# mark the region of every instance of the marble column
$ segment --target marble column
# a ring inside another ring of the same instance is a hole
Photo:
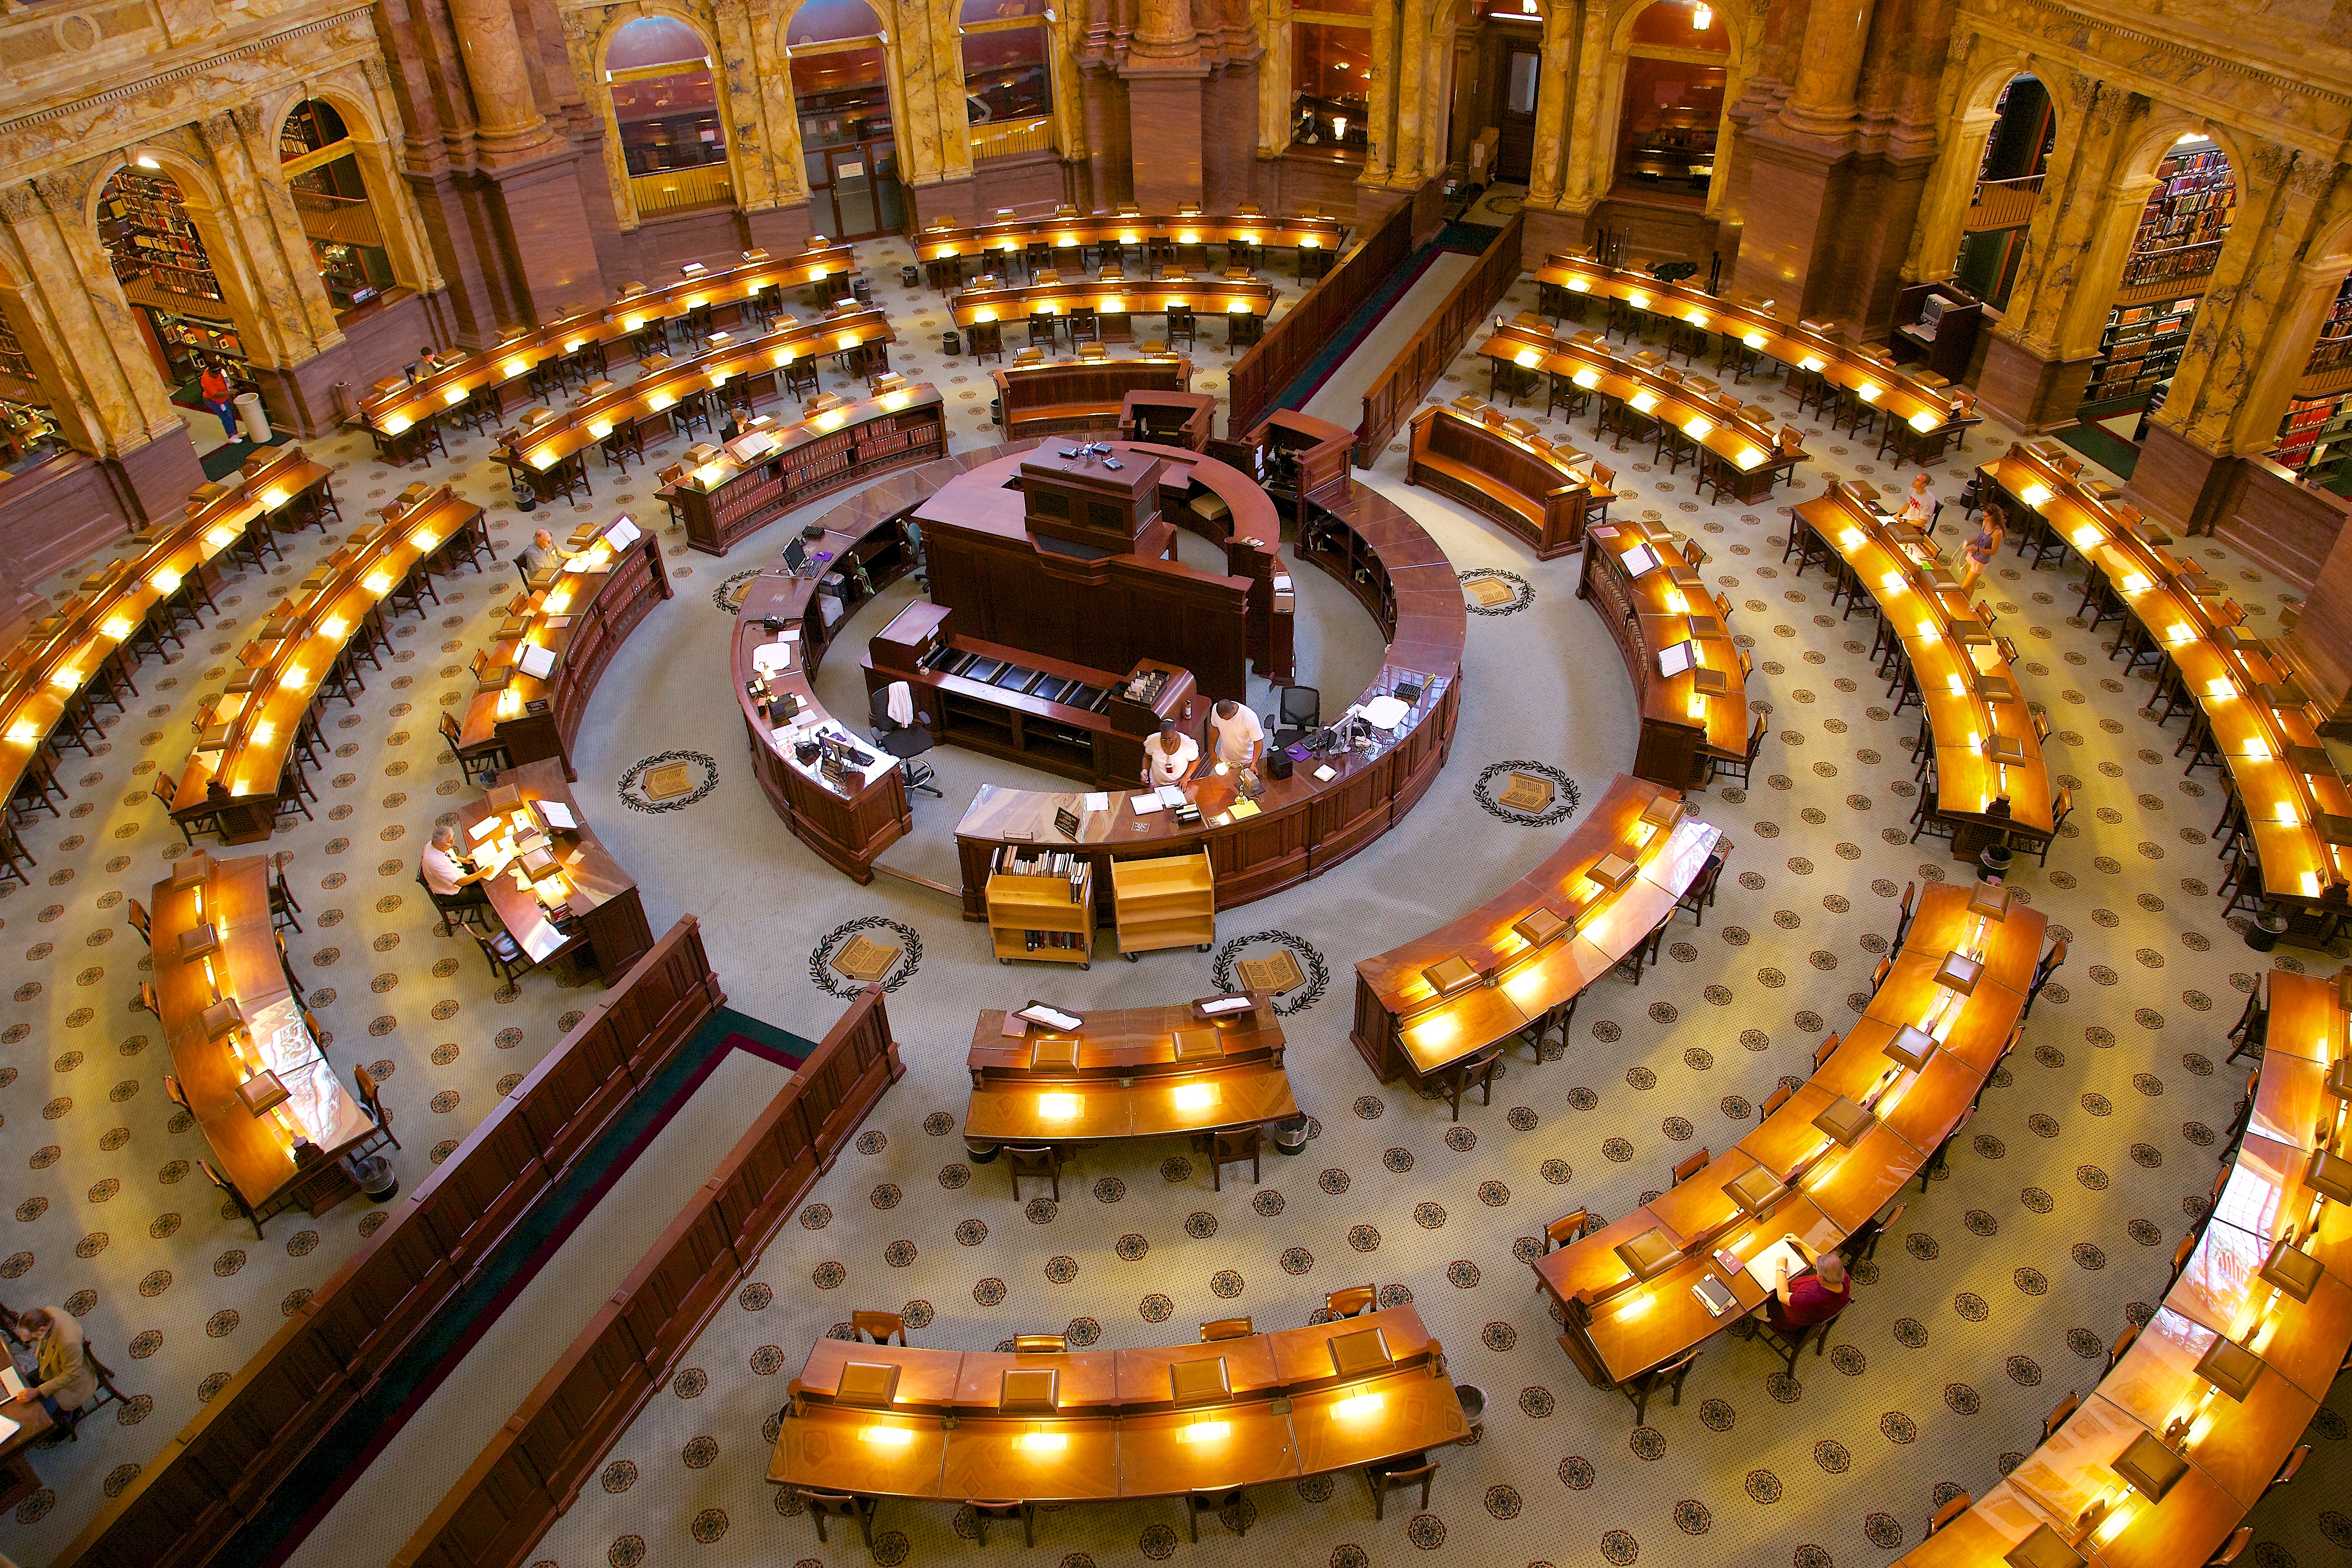
[[[537,151],[549,136],[548,125],[535,100],[509,0],[446,0],[450,19],[465,68],[479,144],[493,162],[509,162]]]
[[[1583,8],[1562,0],[1553,0],[1542,22],[1538,89],[1528,206],[1556,206],[1562,197],[1569,112],[1580,81],[1576,63]]]
[[[232,231],[253,272],[258,304],[280,335],[284,366],[302,363],[343,342],[334,313],[284,181],[259,174],[254,142],[264,138],[259,104],[250,102],[205,116],[198,124],[226,204],[218,220]],[[263,144],[275,153],[276,127],[270,127]]]
[[[1786,128],[1801,135],[1833,138],[1846,133],[1858,111],[1857,93],[1870,33],[1871,0],[1810,0],[1797,72],[1780,118]]]
[[[1165,213],[1202,202],[1203,180],[1204,89],[1210,68],[1202,57],[1190,0],[1139,0],[1133,41],[1118,71],[1126,88],[1129,147],[1147,151],[1131,161],[1134,199],[1146,212]]]

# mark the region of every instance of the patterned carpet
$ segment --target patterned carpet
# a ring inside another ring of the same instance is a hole
[[[779,547],[776,527],[719,563],[670,550],[679,590],[615,658],[579,749],[583,805],[644,888],[653,926],[698,911],[735,1006],[814,1038],[840,1007],[815,963],[852,921],[891,920],[918,937],[890,1002],[910,1069],[867,1126],[537,1554],[558,1568],[685,1563],[857,1563],[865,1549],[780,1512],[764,1476],[770,1421],[810,1344],[863,1306],[901,1309],[923,1344],[986,1347],[1034,1330],[1111,1346],[1187,1340],[1204,1318],[1249,1311],[1262,1329],[1305,1321],[1328,1291],[1371,1279],[1408,1293],[1489,1405],[1483,1443],[1444,1452],[1432,1505],[1379,1522],[1352,1476],[1260,1489],[1190,1551],[1224,1563],[1402,1563],[1418,1549],[1475,1563],[1867,1565],[1887,1562],[1951,1488],[1983,1493],[2069,1388],[2088,1390],[2115,1331],[2158,1298],[2172,1247],[2203,1201],[2238,1088],[2220,1039],[2263,963],[2219,918],[2212,774],[2188,779],[2092,634],[2069,624],[2075,574],[2001,562],[1988,584],[2082,808],[2049,860],[2017,879],[2075,942],[1970,1138],[1871,1262],[1828,1355],[1787,1378],[1769,1353],[1726,1338],[1710,1343],[1677,1407],[1654,1405],[1646,1426],[1568,1367],[1516,1249],[1572,1206],[1621,1215],[1693,1150],[1737,1141],[1762,1099],[1853,1015],[1906,879],[1963,874],[1931,844],[1906,845],[1915,786],[1858,618],[1840,623],[1819,578],[1790,579],[1780,509],[1716,507],[1622,453],[1619,510],[1674,518],[1706,542],[1774,720],[1753,790],[1717,789],[1699,806],[1738,846],[1718,904],[1637,987],[1607,981],[1584,1001],[1564,1060],[1513,1063],[1492,1107],[1445,1108],[1370,1079],[1347,1041],[1352,963],[1487,898],[1568,830],[1481,809],[1476,783],[1498,762],[1538,762],[1590,798],[1632,760],[1633,707],[1607,637],[1573,594],[1575,560],[1542,563],[1462,509],[1402,484],[1402,442],[1369,479],[1420,516],[1459,569],[1504,574],[1513,612],[1472,619],[1461,732],[1448,770],[1406,825],[1328,878],[1222,917],[1219,950],[1071,971],[1000,970],[943,899],[887,879],[857,889],[788,839],[750,779],[721,670],[729,627],[708,589]],[[6,1300],[68,1304],[137,1400],[35,1463],[53,1489],[20,1510],[8,1552],[43,1563],[334,1268],[379,1210],[279,1221],[263,1244],[183,1184],[202,1140],[169,1130],[131,955],[101,950],[180,844],[137,788],[185,756],[187,714],[268,589],[248,579],[203,646],[141,677],[152,710],[114,723],[110,753],[65,770],[78,816],[28,830],[47,885],[0,898],[29,945],[0,955],[16,999],[0,1093],[0,1168],[19,1169]],[[469,951],[432,936],[409,844],[461,791],[407,685],[425,628],[408,622],[400,653],[350,716],[313,824],[284,836],[309,931],[289,942],[320,991],[337,1062],[383,1061],[410,1184],[590,999],[536,974],[503,1001]],[[1316,1137],[1223,1195],[1179,1144],[1097,1152],[1065,1173],[1061,1198],[1011,1205],[1002,1168],[970,1166],[957,1136],[973,1009],[1037,994],[1079,1007],[1200,994],[1223,963],[1281,948],[1297,954],[1308,984],[1286,998],[1294,1076]],[[2315,1423],[2314,1464],[2255,1515],[2263,1568],[2341,1561],[2347,1425],[2341,1398]],[[1164,1559],[1189,1549],[1172,1504],[1051,1511],[1034,1552],[997,1531],[997,1552],[1066,1568]],[[959,447],[988,442],[986,377],[938,355],[939,296],[897,288],[903,244],[864,247],[910,378],[941,382]],[[432,704],[456,703],[499,574],[444,585]],[[716,785],[682,810],[626,810],[617,784],[631,765],[670,750],[709,756]],[[942,1508],[884,1505],[875,1561],[961,1560],[970,1525]],[[476,437],[433,470],[489,504],[505,552],[528,534]],[[321,444],[353,521],[410,480],[343,439]],[[1870,447],[1819,430],[1797,500],[1830,472],[1872,474]],[[2293,601],[2281,584],[2198,542],[2262,616]],[[648,512],[655,458],[579,510]],[[1937,471],[1944,495],[2007,436],[1988,427]],[[368,832],[380,836],[377,884],[338,859]],[[919,802],[918,833],[946,835],[961,805]],[[295,581],[328,542],[311,533],[272,576]],[[1226,355],[1209,348],[1198,386],[1222,393]],[[1466,358],[1434,395],[1486,387]],[[1750,382],[1743,394],[1788,414],[1777,384]]]

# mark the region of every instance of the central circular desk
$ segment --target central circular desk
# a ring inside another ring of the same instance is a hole
[[[956,826],[965,919],[985,921],[987,879],[999,850],[1013,845],[1076,852],[1108,887],[1110,861],[1206,854],[1220,909],[1263,898],[1320,874],[1360,850],[1403,817],[1429,789],[1448,756],[1458,715],[1466,610],[1454,568],[1421,524],[1384,497],[1351,485],[1327,503],[1309,500],[1289,542],[1294,554],[1348,585],[1380,626],[1388,647],[1357,703],[1389,696],[1405,704],[1404,716],[1365,745],[1299,760],[1286,779],[1270,776],[1239,816],[1234,779],[1207,771],[1183,787],[1201,819],[1181,826],[1171,810],[1136,812],[1131,790],[1108,790],[1107,809],[1086,809],[1092,785],[1042,791],[983,784]],[[838,724],[815,700],[814,672],[859,602],[915,564],[909,520],[935,497],[953,500],[962,521],[1000,510],[1020,530],[1020,494],[1003,488],[1022,458],[1051,438],[958,454],[881,481],[817,520],[818,539],[795,536],[812,560],[826,552],[830,574],[853,562],[846,598],[829,624],[817,584],[776,559],[744,588],[731,673],[761,784],[789,828],[821,857],[861,882],[871,881],[876,858],[914,826],[900,772],[885,753],[854,735],[865,715]],[[1295,497],[1277,501],[1253,476],[1267,471],[1263,429],[1254,441],[1215,444],[1216,456],[1143,443],[1112,443],[1123,461],[1160,461],[1163,521],[1208,538],[1270,598],[1288,567],[1276,554],[1286,515],[1300,516]],[[804,761],[811,733],[850,731],[854,754]],[[1006,695],[959,675],[932,672],[927,679],[942,701],[967,687],[1001,703]],[[1019,710],[1047,724],[1083,717],[1065,705],[1020,696]],[[1212,574],[1168,567],[1175,593],[1190,580],[1230,584]],[[1116,569],[1108,563],[1056,563],[1082,574]],[[868,665],[869,684],[896,676]]]

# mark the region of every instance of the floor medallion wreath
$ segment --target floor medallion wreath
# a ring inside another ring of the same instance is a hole
[[[1580,793],[1575,781],[1559,768],[1533,761],[1505,761],[1487,765],[1474,782],[1473,795],[1484,810],[1501,820],[1525,826],[1548,826],[1567,820],[1580,805]],[[1508,774],[1525,774],[1549,782],[1555,791],[1549,805],[1538,812],[1524,811],[1507,804],[1496,795],[1496,784],[1501,780],[1508,789]]]
[[[622,775],[615,787],[621,802],[634,811],[654,814],[677,811],[699,802],[715,789],[719,778],[716,760],[706,752],[689,750],[672,750],[639,760]],[[684,765],[690,779],[698,769],[700,777],[685,794],[656,799],[646,791],[648,776],[674,764]]]
[[[812,981],[837,999],[853,999],[862,992],[863,986],[834,972],[830,962],[841,944],[861,931],[887,931],[896,936],[904,956],[880,985],[886,993],[897,991],[915,975],[922,958],[922,942],[914,928],[882,916],[867,916],[844,923],[827,933],[812,952],[808,963]]]
[[[761,574],[762,568],[747,568],[730,574],[714,586],[711,597],[715,606],[731,616],[740,616],[741,611],[741,592],[749,582]]]
[[[1458,573],[1458,580],[1465,590],[1467,612],[1473,616],[1496,616],[1517,614],[1531,606],[1535,598],[1535,591],[1529,580],[1517,573],[1494,568],[1474,568]],[[1481,594],[1478,585],[1482,584],[1495,584],[1508,590],[1507,595],[1488,601],[1489,594]]]
[[[1229,940],[1218,949],[1213,966],[1213,979],[1220,993],[1234,990],[1237,961],[1243,950],[1252,944],[1269,942],[1280,944],[1296,955],[1306,973],[1306,984],[1275,1001],[1274,1011],[1278,1016],[1288,1016],[1307,1010],[1323,996],[1329,981],[1329,970],[1320,952],[1303,938],[1281,930],[1268,930]]]

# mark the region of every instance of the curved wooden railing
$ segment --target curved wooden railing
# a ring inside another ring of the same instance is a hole
[[[1486,317],[1519,275],[1525,216],[1522,212],[1482,251],[1476,262],[1363,395],[1352,460],[1359,468],[1370,468],[1431,386],[1460,352],[1474,328]]]
[[[531,1209],[725,1000],[692,916],[682,918],[446,1159],[379,1229],[55,1560],[54,1568],[199,1568],[265,1507],[313,1447],[368,1394],[442,1310],[493,1258]]]
[[[1412,250],[1412,202],[1401,205],[1358,248],[1341,260],[1235,363],[1230,374],[1227,432],[1234,438],[1258,426],[1275,405],[1275,400],[1307,363],[1330,342],[1339,328],[1372,294],[1389,274],[1405,264]]]

